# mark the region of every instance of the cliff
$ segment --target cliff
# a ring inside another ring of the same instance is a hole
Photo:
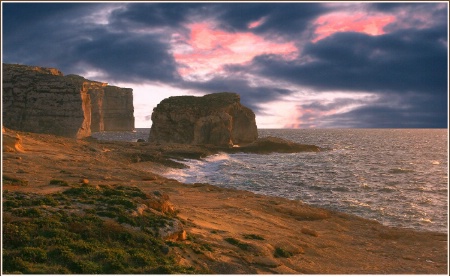
[[[106,83],[88,80],[80,76],[74,75],[64,76],[62,72],[56,69],[13,64],[3,64],[3,123],[5,127],[17,130],[40,133],[52,134],[60,136],[79,138],[90,136],[91,132],[115,130],[130,131],[134,129],[133,103],[132,90],[110,86]]]
[[[162,143],[165,142],[202,145],[229,146],[250,143],[257,139],[257,128],[255,120],[255,115],[251,110],[240,103],[240,96],[235,93],[224,92],[206,95],[202,97],[188,96],[182,96],[170,97],[161,101],[153,111],[152,116],[152,125],[149,138],[150,142]]]

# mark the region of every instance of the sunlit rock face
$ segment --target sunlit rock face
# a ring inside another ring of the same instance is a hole
[[[51,134],[68,137],[81,138],[91,135],[91,132],[113,130],[130,131],[134,129],[134,121],[132,99],[132,90],[109,86],[104,82],[91,81],[77,75],[70,75],[64,76],[58,69],[12,64],[3,64],[3,123],[5,127],[17,130],[31,132]]]
[[[152,125],[149,138],[149,142],[162,143],[176,143],[202,145],[229,146],[250,143],[257,139],[257,128],[253,111],[241,104],[239,94],[224,92],[206,95],[202,97],[188,96],[182,96],[170,97],[161,101],[153,111],[152,116]]]

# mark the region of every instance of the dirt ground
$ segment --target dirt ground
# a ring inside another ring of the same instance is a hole
[[[207,269],[210,273],[223,274],[397,274],[448,274],[448,235],[443,233],[423,232],[387,227],[376,222],[349,215],[311,207],[301,202],[254,194],[249,192],[218,188],[207,184],[186,185],[174,180],[164,178],[156,174],[166,169],[159,150],[147,143],[103,142],[92,140],[77,140],[39,134],[8,131],[4,133],[3,158],[2,163],[4,177],[22,180],[22,185],[3,183],[3,190],[32,192],[45,194],[67,189],[61,186],[49,185],[50,180],[56,179],[79,183],[81,179],[88,179],[90,184],[116,184],[136,186],[147,192],[159,190],[167,193],[178,212],[178,216],[184,223],[189,239],[174,243],[171,251],[181,264]],[[21,145],[13,145],[20,140],[15,138],[17,132],[20,136]],[[156,157],[145,161],[135,157]],[[196,247],[182,247],[191,243]]]

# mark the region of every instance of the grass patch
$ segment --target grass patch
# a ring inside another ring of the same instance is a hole
[[[246,239],[259,240],[266,240],[263,237],[255,234],[245,234],[242,236]]]
[[[244,243],[234,238],[230,238],[225,238],[224,240],[231,244],[236,246],[243,250],[247,250],[245,251],[251,250],[251,248],[250,244]]]
[[[5,175],[2,176],[3,184],[13,185],[22,186],[26,186],[28,185],[28,181],[26,180],[22,180],[11,176]]]
[[[141,216],[132,214],[140,200],[146,198],[146,194],[135,187],[78,185],[73,184],[65,192],[46,195],[19,192],[3,191],[3,273],[8,274],[153,274],[190,274],[203,272],[191,267],[179,266],[173,256],[163,252],[166,243],[156,236],[158,228],[170,221],[173,217],[144,211]]]
[[[288,258],[292,256],[293,254],[286,250],[280,247],[276,247],[275,251],[274,252],[274,257],[279,258]]]
[[[49,184],[52,185],[65,186],[69,186],[68,182],[63,180],[53,179],[51,180],[50,180]]]

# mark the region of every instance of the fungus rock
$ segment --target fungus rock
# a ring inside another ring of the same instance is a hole
[[[161,101],[153,111],[152,116],[152,125],[149,138],[149,142],[160,143],[175,143],[201,145],[228,146],[251,143],[257,139],[257,128],[253,111],[240,103],[240,96],[235,93],[224,92],[220,93],[209,94],[202,97],[188,96],[182,96],[170,97]]]

